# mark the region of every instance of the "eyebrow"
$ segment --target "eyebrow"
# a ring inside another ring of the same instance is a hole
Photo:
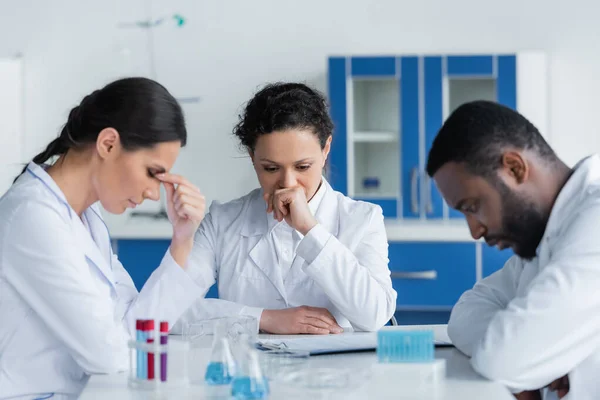
[[[294,164],[297,164],[310,161],[313,161],[313,158],[304,158],[306,159],[299,160],[294,162]],[[261,158],[260,161],[263,161],[279,165],[277,162],[265,158]]]

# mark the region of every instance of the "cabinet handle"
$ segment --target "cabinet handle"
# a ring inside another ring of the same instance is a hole
[[[419,210],[418,199],[417,195],[418,191],[418,170],[416,167],[412,169],[411,176],[411,210],[413,214],[418,214]]]
[[[428,214],[432,214],[433,212],[432,191],[431,185],[431,181],[430,177],[426,174],[426,184],[427,196],[426,213]]]
[[[429,270],[427,271],[421,271],[409,272],[403,271],[401,272],[397,271],[391,272],[391,278],[402,279],[412,279],[429,280],[433,280],[437,279],[437,270]]]

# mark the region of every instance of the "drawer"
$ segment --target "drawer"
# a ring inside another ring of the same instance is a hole
[[[390,267],[393,285],[398,294],[397,309],[437,308],[446,309],[452,307],[464,291],[472,288],[476,280],[476,252],[475,243],[422,242],[391,242],[389,246]]]
[[[484,243],[482,243],[482,274],[483,278],[487,277],[503,267],[507,260],[514,255],[512,249],[499,250],[495,247],[488,246]]]

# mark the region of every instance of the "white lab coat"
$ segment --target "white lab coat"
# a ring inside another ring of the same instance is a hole
[[[32,164],[0,201],[0,398],[34,399],[50,397],[54,399],[77,397],[89,378],[89,374],[114,372],[128,368],[127,340],[135,336],[135,318],[150,318],[168,321],[172,325],[197,297],[198,288],[188,274],[176,264],[168,252],[139,294],[130,277],[111,250],[109,234],[96,205],[87,209],[81,218],[72,210],[58,186],[40,166]]]
[[[283,279],[268,221],[272,214],[266,214],[266,206],[260,188],[243,197],[225,204],[213,203],[196,236],[193,250],[189,260],[189,271],[204,290],[203,296],[216,279],[220,299],[201,299],[182,318],[176,329],[181,329],[190,322],[226,315],[251,315],[259,320],[263,309],[281,309],[305,305],[328,308],[342,327],[352,327],[358,330],[375,330],[387,323],[395,311],[397,294],[392,286],[388,264],[388,245],[381,207],[365,202],[355,201],[335,191],[324,179],[325,192],[315,215],[318,223],[299,243],[291,269]]]
[[[586,400],[600,398],[600,281],[600,157],[593,156],[582,161],[560,193],[552,210],[544,236],[537,250],[537,257],[528,262],[515,256],[510,259],[503,268],[480,282],[462,295],[452,312],[448,327],[448,333],[456,347],[471,357],[472,366],[482,375],[502,383],[515,392],[542,388],[554,380],[568,374],[570,382],[570,391],[566,399]],[[556,394],[549,391],[545,399],[555,398]]]

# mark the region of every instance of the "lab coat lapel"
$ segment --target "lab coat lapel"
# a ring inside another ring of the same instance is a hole
[[[114,275],[112,270],[111,261],[111,253],[109,233],[104,223],[92,206],[84,212],[84,216],[89,227],[89,233],[80,218],[75,217],[73,222],[77,238],[81,246],[87,260],[97,268],[99,272],[103,275],[113,288],[115,289]]]
[[[266,204],[262,198],[262,192],[257,190],[246,212],[244,226],[241,232],[242,236],[250,237],[260,236],[260,238],[250,251],[249,256],[252,261],[266,276],[273,285],[279,292],[284,299],[286,295],[281,272],[274,247],[268,228],[268,220],[269,216],[266,212]]]
[[[326,191],[319,207],[316,212],[315,217],[317,220],[328,232],[337,237],[339,230],[339,209],[337,195],[327,181],[323,178],[323,184],[326,185]]]
[[[337,237],[339,224],[339,215],[336,195],[331,187],[325,179],[323,179],[323,185],[326,185],[325,193],[321,202],[315,213],[315,217],[319,224],[325,228],[328,232]],[[301,256],[296,255],[294,260],[288,277],[295,280],[300,273],[305,260]]]

